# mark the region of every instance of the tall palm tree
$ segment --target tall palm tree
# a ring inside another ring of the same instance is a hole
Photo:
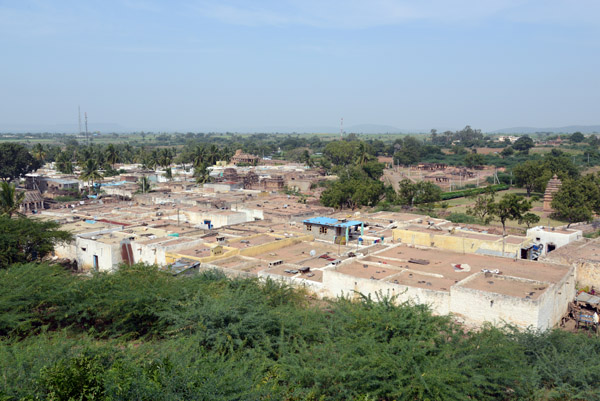
[[[206,160],[206,151],[205,147],[197,144],[193,151],[192,156],[192,160],[194,167],[197,167],[203,164]]]
[[[56,169],[60,172],[64,174],[73,174],[73,166],[71,160],[66,152],[61,152],[58,156],[55,163]]]
[[[43,164],[44,161],[46,156],[46,151],[45,151],[43,146],[41,143],[37,143],[33,148],[32,152],[33,156]]]
[[[219,148],[215,145],[213,144],[208,148],[207,160],[210,165],[213,165],[219,160],[220,154]]]
[[[193,175],[195,178],[197,183],[199,184],[203,184],[209,182],[210,182],[210,176],[206,164],[200,164],[199,166],[195,166],[194,169]]]
[[[14,214],[20,214],[18,211],[25,197],[25,192],[17,192],[15,186],[5,181],[0,181],[0,215],[10,217]]]
[[[172,161],[171,153],[169,149],[165,148],[162,148],[158,154],[158,163],[161,167],[166,168],[170,166]]]
[[[111,166],[114,171],[114,165],[118,162],[119,156],[117,150],[113,144],[112,143],[107,146],[106,151],[106,159],[107,161]]]
[[[138,183],[140,190],[140,192],[145,193],[149,192],[151,188],[151,183],[147,176],[143,176],[139,179]]]
[[[83,168],[79,178],[90,183],[92,188],[94,187],[94,182],[102,179],[103,177],[98,170],[99,170],[98,163],[93,159],[88,159]]]
[[[356,163],[361,166],[363,166],[368,160],[368,153],[367,148],[364,142],[360,142],[358,146],[357,153],[356,157],[357,157]]]

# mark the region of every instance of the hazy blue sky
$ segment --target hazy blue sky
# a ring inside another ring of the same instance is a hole
[[[366,123],[385,124],[407,129],[462,128],[467,124],[486,130],[525,125],[543,127],[576,124],[600,124],[600,0],[424,0],[406,1],[384,0],[359,1],[301,0],[245,1],[142,0],[0,1],[0,124],[38,124],[77,123],[77,105],[90,116],[90,122],[116,123],[135,130],[252,131],[266,127],[338,126],[342,116],[347,126]]]

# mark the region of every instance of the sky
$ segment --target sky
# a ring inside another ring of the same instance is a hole
[[[90,130],[105,124],[115,124],[126,130],[197,132],[216,131],[254,132],[264,130],[339,127],[343,117],[345,127],[361,124],[383,124],[409,130],[460,129],[467,125],[487,131],[517,126],[545,127],[600,124],[600,0],[369,0],[262,0],[246,1],[224,0],[52,0],[0,0],[0,126],[31,125],[50,128],[57,124],[77,124],[78,107],[88,114]]]

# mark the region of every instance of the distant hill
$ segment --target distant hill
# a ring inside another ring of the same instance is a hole
[[[251,131],[255,132],[276,133],[316,133],[339,134],[340,130],[340,127],[328,126],[269,126],[265,127],[260,127]],[[355,133],[358,134],[367,134],[406,133],[416,133],[429,132],[429,130],[417,130],[401,129],[394,126],[375,124],[356,124],[358,125],[344,126],[343,129],[345,134]]]
[[[0,126],[0,133],[62,133],[73,134],[78,132],[79,130],[78,124],[12,124],[2,123]],[[121,133],[130,132],[125,128],[115,123],[95,123],[92,125],[88,125],[89,132],[116,133]]]
[[[567,134],[576,132],[580,132],[584,134],[596,133],[600,133],[600,125],[591,125],[587,126],[579,125],[570,125],[572,126],[556,127],[547,128],[525,127],[520,127],[506,128],[490,132],[496,134],[496,133],[515,134],[531,134],[543,132],[546,133],[546,132],[556,134]]]

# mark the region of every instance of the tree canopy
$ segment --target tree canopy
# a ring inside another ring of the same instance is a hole
[[[591,221],[593,213],[600,213],[600,177],[590,174],[579,179],[564,179],[558,192],[554,194],[551,205],[554,211],[554,217],[567,221],[569,226],[574,222]]]
[[[72,235],[65,231],[60,230],[60,224],[53,221],[41,221],[30,219],[24,217],[16,218],[10,218],[6,216],[0,216],[0,269],[18,263],[26,263],[40,260],[53,251],[57,244],[68,242],[72,240]]]
[[[0,143],[0,179],[7,181],[12,181],[20,178],[27,174],[36,170],[41,167],[41,162],[30,154],[26,147],[17,143]]]

